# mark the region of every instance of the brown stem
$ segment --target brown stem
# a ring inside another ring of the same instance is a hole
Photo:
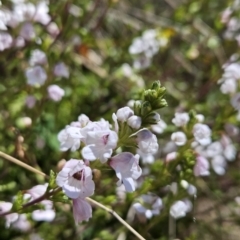
[[[17,212],[22,210],[26,208],[42,201],[46,199],[47,199],[62,190],[61,189],[59,186],[58,188],[57,188],[50,192],[47,192],[41,196],[27,203],[23,204],[21,208],[16,211]],[[5,216],[9,214],[14,213],[12,210],[9,210],[9,211],[1,213],[0,212],[0,216]]]

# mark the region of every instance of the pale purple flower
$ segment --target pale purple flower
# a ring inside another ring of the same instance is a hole
[[[228,22],[233,11],[228,7],[229,8],[227,8],[222,12],[221,17],[221,22],[223,23],[227,23]]]
[[[92,216],[92,208],[91,206],[86,200],[79,197],[80,198],[73,199],[73,214],[76,225],[77,223],[81,223],[83,221],[88,221]]]
[[[20,31],[20,36],[24,38],[25,40],[29,41],[35,38],[36,36],[34,28],[32,24],[32,23],[27,22],[23,24]]]
[[[134,115],[130,117],[127,119],[127,124],[134,129],[139,129],[141,127],[142,121],[141,117]]]
[[[48,200],[45,200],[41,201],[42,206],[43,204],[44,209],[35,210],[32,212],[32,216],[33,220],[38,221],[45,221],[50,222],[54,219],[56,214],[54,210],[51,208],[53,208],[53,204],[52,201]],[[28,200],[31,201],[41,196],[46,192],[48,184],[44,184],[46,185],[37,185],[30,189],[26,191],[26,192],[32,197]]]
[[[48,13],[49,12],[49,8],[48,7],[47,2],[43,1],[41,1],[36,5],[36,9],[34,15],[34,21],[39,22],[44,25],[46,25],[50,22],[51,18]]]
[[[117,117],[115,113],[114,114],[113,112],[112,117],[114,124],[114,129],[117,134],[119,130],[119,126]]]
[[[235,93],[237,89],[237,84],[236,79],[228,78],[230,79],[226,79],[222,84],[220,88],[220,89],[223,94],[226,94]]]
[[[87,116],[88,115],[82,114],[78,116],[78,122],[80,123],[80,127],[83,128],[83,127],[87,126],[87,125],[90,121],[89,117]]]
[[[137,202],[133,204],[133,208],[135,209],[137,214],[144,215],[146,219],[147,218],[149,219],[151,218],[155,215],[159,215],[160,213],[160,211],[163,207],[162,199],[156,196],[154,196],[149,194],[147,195],[142,195],[139,200],[141,202]]]
[[[62,77],[69,78],[69,72],[68,68],[65,64],[61,62],[61,63],[56,64],[54,68],[54,75],[58,77]]]
[[[135,185],[134,180],[138,179],[141,175],[142,174],[142,170],[139,165],[139,156],[137,153],[135,156],[131,153],[127,152],[123,152],[111,158],[110,162],[109,160],[109,165],[114,169],[119,180],[117,184],[120,185],[123,183],[127,192],[131,192],[135,191]]]
[[[69,149],[71,149],[71,151],[76,151],[80,146],[81,140],[83,139],[83,135],[81,133],[81,128],[70,126],[66,126],[66,128],[60,131],[58,135],[58,139],[60,143],[60,150],[62,151],[66,151]]]
[[[167,128],[167,124],[162,120],[160,120],[157,124],[151,125],[151,127],[152,131],[158,134],[159,134],[163,133],[166,128]]]
[[[47,63],[47,59],[46,54],[42,51],[38,49],[34,49],[36,50],[31,51],[31,56],[29,62],[30,65],[32,66],[39,65],[43,65]]]
[[[36,67],[27,68],[25,72],[26,77],[27,79],[27,83],[32,86],[39,85],[44,85],[44,84],[47,79],[47,75],[45,71],[42,67],[38,66],[34,66]]]
[[[57,85],[53,84],[55,85],[52,85],[48,86],[47,90],[48,92],[49,98],[56,102],[60,101],[65,94],[65,91]]]
[[[206,156],[210,158],[211,158],[217,155],[221,155],[222,153],[223,147],[221,143],[222,142],[216,141],[212,143],[207,147],[206,152]]]
[[[25,214],[19,214],[18,218],[13,224],[12,222],[12,226],[11,224],[12,228],[17,229],[23,232],[26,232],[30,230],[31,229],[31,225],[27,218],[27,215]]]
[[[234,145],[232,144],[227,145],[224,149],[223,154],[225,158],[229,161],[231,161],[235,160],[236,156],[236,149]]]
[[[19,36],[15,39],[14,45],[15,47],[20,48],[24,47],[25,45],[25,41],[23,37]]]
[[[177,154],[179,153],[176,152],[171,152],[167,154],[166,157],[166,161],[167,163],[176,159],[177,158]]]
[[[54,22],[51,22],[51,23],[47,25],[47,30],[51,36],[55,38],[60,32],[58,25]]]
[[[13,40],[12,36],[9,33],[5,32],[0,32],[0,51],[4,51],[6,49],[10,48],[12,46]]]
[[[133,68],[138,70],[140,69],[144,69],[150,66],[151,62],[151,59],[145,56],[146,55],[142,55],[140,56],[135,59],[134,60],[133,64]]]
[[[172,122],[175,126],[180,127],[184,126],[188,123],[189,119],[189,117],[188,113],[175,113],[175,116],[172,120]]]
[[[157,151],[159,146],[158,145],[157,137],[153,134],[147,129],[142,129],[136,133],[137,137],[138,148],[139,148],[141,152],[146,153],[155,154]]]
[[[175,219],[181,218],[186,216],[187,212],[191,211],[192,206],[191,205],[189,201],[188,202],[184,201],[177,201],[171,206],[170,211],[170,215]]]
[[[44,221],[49,222],[53,221],[56,215],[55,211],[52,208],[51,210],[52,206],[52,202],[50,201],[46,202],[47,200],[46,201],[42,201],[41,203],[45,208],[46,209],[34,210],[32,213],[32,219],[35,221]]]
[[[231,99],[231,104],[235,110],[239,111],[240,109],[240,92],[238,92],[238,93],[234,95]]]
[[[215,172],[219,175],[224,175],[226,171],[227,163],[225,159],[222,155],[218,155],[214,157],[211,162],[212,163],[212,167]]]
[[[141,159],[142,159],[142,163],[145,164],[152,164],[155,160],[155,158],[153,154],[146,153],[142,153],[138,148],[137,150],[137,154],[139,154]]]
[[[94,193],[95,185],[92,179],[92,171],[90,167],[86,166],[82,160],[73,159],[69,159],[71,160],[67,161],[63,168],[58,174],[56,178],[56,182],[59,187],[62,187],[64,193],[70,198],[75,199],[80,198],[84,198],[90,196]]]
[[[194,125],[193,129],[193,133],[195,140],[199,143],[204,146],[209,144],[210,142],[211,144],[211,130],[206,124],[198,123]]]
[[[119,109],[118,110],[116,113],[117,119],[122,122],[126,122],[130,117],[134,115],[134,113],[132,109],[128,107],[124,107]]]
[[[8,229],[10,226],[10,225],[18,219],[18,214],[16,213],[12,213],[7,215],[6,214],[5,218],[6,222],[5,225]],[[12,206],[13,204],[9,202],[2,202],[1,200],[0,205],[0,213],[2,213],[10,211],[12,208]]]
[[[114,131],[108,130],[104,130],[106,131],[89,131],[87,134],[86,141],[86,145],[82,150],[82,154],[85,160],[86,159],[92,161],[98,159],[103,163],[107,161],[111,156],[114,148],[115,149],[116,148],[118,139],[118,135]]]
[[[36,98],[34,96],[30,95],[26,97],[25,102],[26,106],[31,109],[32,108],[35,106],[36,102]]]
[[[194,167],[194,175],[197,176],[208,176],[210,174],[209,169],[209,163],[207,159],[201,156],[197,156],[196,161],[196,163]]]
[[[198,114],[195,116],[198,122],[202,123],[203,122],[205,118],[204,115],[200,114]]]
[[[171,138],[171,139],[177,146],[181,146],[185,145],[185,144],[187,140],[186,136],[184,132],[179,131],[177,132],[172,133]]]

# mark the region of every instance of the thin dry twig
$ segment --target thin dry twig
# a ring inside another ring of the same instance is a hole
[[[126,227],[136,236],[141,240],[145,240],[145,238],[144,238],[137,232],[125,221],[114,211],[112,209],[108,208],[102,204],[88,197],[86,199],[91,203],[101,208],[110,213],[115,217],[117,218],[119,222],[120,222]],[[11,156],[0,151],[0,156],[7,160],[8,160],[24,168],[37,174],[39,174],[45,177],[49,177],[46,174],[26,164],[15,158],[11,157]],[[62,188],[58,188],[56,189],[55,189],[51,192],[45,194],[36,199],[31,202],[24,204],[23,207],[24,208],[28,206],[30,206],[45,199],[45,198],[50,196],[49,194],[53,195],[53,194],[57,192]],[[0,216],[4,216],[11,213],[11,209],[10,211],[0,214]]]

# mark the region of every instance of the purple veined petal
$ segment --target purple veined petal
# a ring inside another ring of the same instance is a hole
[[[68,179],[69,175],[68,177],[70,170],[71,172],[71,168],[66,168],[66,167],[62,169],[58,174],[56,178],[56,182],[59,187],[63,187],[63,186]]]
[[[74,199],[78,198],[81,192],[81,188],[80,190],[81,184],[80,186],[79,181],[73,178],[69,178],[71,179],[68,179],[68,183],[63,185],[62,188],[65,194],[69,197],[73,199]]]
[[[76,198],[78,199],[73,199],[73,213],[74,219],[76,224],[81,222],[84,221],[88,221],[92,216],[92,208],[90,204],[84,199],[80,198]]]
[[[83,164],[85,163],[81,160],[73,159],[71,159],[65,163],[64,167],[69,168],[74,168],[75,167],[79,164]]]
[[[127,192],[131,192],[135,191],[135,184],[132,178],[128,177],[130,178],[123,178],[123,183]]]
[[[134,203],[133,206],[136,210],[137,212],[141,213],[145,213],[146,209],[147,208],[143,207],[140,203]]]
[[[96,160],[97,158],[95,155],[93,150],[94,150],[95,145],[93,144],[85,146],[82,150],[82,154],[83,158],[88,160],[91,161]]]

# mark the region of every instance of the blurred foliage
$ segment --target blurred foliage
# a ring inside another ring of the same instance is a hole
[[[58,163],[61,159],[80,158],[79,153],[60,152],[57,134],[69,123],[76,120],[82,112],[92,120],[106,119],[111,122],[112,113],[121,107],[125,106],[130,99],[138,99],[143,88],[150,87],[154,80],[159,79],[167,90],[166,97],[169,106],[161,111],[161,117],[169,126],[159,138],[161,152],[155,162],[150,167],[151,174],[145,177],[142,185],[137,191],[126,196],[126,201],[122,202],[116,197],[115,188],[116,177],[114,172],[96,162],[91,163],[91,167],[95,169],[94,180],[96,184],[94,199],[114,209],[124,219],[128,218],[130,206],[139,195],[151,192],[164,199],[164,208],[160,215],[141,223],[135,217],[130,223],[145,239],[168,240],[169,208],[176,199],[173,194],[167,194],[166,186],[173,181],[179,181],[181,175],[171,173],[172,163],[167,167],[163,162],[165,155],[163,147],[169,142],[169,135],[175,129],[170,123],[177,109],[188,111],[192,109],[204,115],[207,122],[214,131],[213,137],[218,139],[227,122],[239,125],[233,118],[234,110],[225,106],[230,105],[228,96],[221,94],[217,82],[222,76],[222,66],[239,48],[235,40],[230,40],[223,37],[225,25],[220,22],[221,14],[232,1],[184,0],[176,1],[172,0],[158,1],[132,0],[134,1],[102,0],[85,1],[79,0],[63,0],[59,1],[49,1],[49,13],[53,21],[58,25],[60,32],[56,38],[52,38],[44,25],[37,23],[34,26],[39,41],[27,41],[23,48],[10,48],[0,52],[0,133],[0,151],[5,152],[50,175],[51,168],[54,172],[59,172]],[[234,204],[233,199],[239,194],[239,160],[229,164],[227,173],[223,178],[212,174],[206,178],[197,180],[190,178],[190,182],[198,187],[198,198],[192,197],[194,206],[191,214],[177,221],[177,238],[186,240],[209,239],[238,239],[240,234],[236,226],[239,226],[240,215],[232,210],[228,203]],[[92,217],[89,221],[76,226],[69,205],[62,203],[54,203],[57,215],[53,222],[32,222],[31,232],[23,233],[13,229],[6,229],[4,219],[0,218],[1,239],[37,239],[34,234],[38,234],[45,240],[57,239],[108,240],[137,239],[112,216],[101,209],[94,208]],[[161,37],[167,39],[167,43],[153,58],[150,67],[134,71],[135,78],[123,75],[122,65],[126,63],[132,65],[134,58],[128,50],[134,38],[139,37],[146,29],[157,29]],[[35,185],[45,183],[44,179],[0,158],[0,200],[9,201],[20,191],[28,189]],[[45,67],[48,77],[46,83],[41,87],[37,88],[26,84],[25,72],[31,53],[35,48],[46,52],[48,62]],[[65,95],[60,102],[54,102],[47,96],[47,87],[55,83],[65,90]],[[68,79],[53,76],[53,66],[59,62],[63,62],[69,67],[70,75]],[[37,100],[34,107],[30,109],[25,105],[27,95],[33,95]],[[33,121],[29,127],[18,122],[23,117],[29,117]],[[181,151],[189,163],[193,154],[182,147]],[[13,36],[18,37],[19,28],[9,28],[8,30]],[[187,197],[187,192],[181,188],[177,197]],[[11,1],[2,1],[2,6],[12,7]],[[234,214],[229,220],[224,217],[226,212]],[[74,5],[77,14],[69,13]],[[229,221],[233,225],[230,233]]]

